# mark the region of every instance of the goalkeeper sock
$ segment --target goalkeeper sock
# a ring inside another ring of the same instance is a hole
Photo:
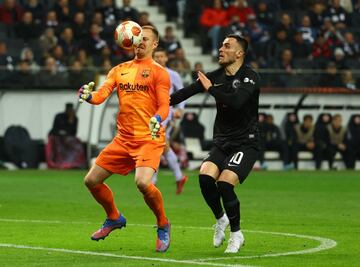
[[[143,189],[140,189],[144,197],[144,199],[147,205],[148,205],[155,215],[157,219],[157,224],[158,226],[162,226],[167,225],[168,221],[165,215],[165,211],[164,208],[162,195],[160,191],[152,184],[150,184],[147,188]]]
[[[102,183],[90,188],[89,189],[89,190],[98,203],[103,207],[106,212],[108,218],[112,220],[117,220],[120,215],[120,214],[115,204],[112,191],[111,190],[106,184]]]
[[[177,157],[173,150],[170,147],[168,151],[164,155],[168,162],[169,167],[173,172],[175,176],[176,180],[176,181],[180,181],[182,178],[183,177]]]

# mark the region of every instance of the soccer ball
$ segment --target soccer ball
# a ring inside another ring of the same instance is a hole
[[[140,25],[135,22],[131,21],[125,21],[118,25],[116,29],[114,34],[115,42],[121,47],[125,49],[130,49],[140,44],[142,40],[142,29]]]

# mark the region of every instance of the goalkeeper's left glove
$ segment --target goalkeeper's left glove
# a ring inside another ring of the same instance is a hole
[[[155,139],[157,137],[157,133],[158,133],[160,129],[160,125],[161,119],[160,115],[156,115],[154,116],[150,119],[149,126],[152,138],[153,139]]]
[[[94,82],[90,82],[90,83],[84,85],[80,88],[78,92],[79,100],[80,103],[83,103],[84,100],[88,102],[89,101],[91,100],[92,96],[91,92],[95,84]]]

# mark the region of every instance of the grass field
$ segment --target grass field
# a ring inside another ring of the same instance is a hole
[[[0,266],[191,266],[360,266],[360,174],[355,172],[253,172],[244,184],[236,188],[241,201],[242,228],[247,242],[239,254],[233,255],[224,255],[225,244],[216,250],[212,245],[212,237],[214,220],[200,193],[197,178],[197,172],[189,172],[190,179],[182,195],[176,197],[174,179],[169,171],[161,171],[158,186],[162,191],[168,216],[172,223],[172,243],[167,253],[160,254],[155,252],[155,239],[156,233],[154,217],[143,201],[133,182],[133,174],[126,177],[114,176],[107,182],[113,189],[118,207],[127,219],[127,227],[113,232],[105,241],[93,242],[89,237],[102,223],[105,217],[101,208],[92,198],[83,185],[82,179],[85,171],[0,171]]]

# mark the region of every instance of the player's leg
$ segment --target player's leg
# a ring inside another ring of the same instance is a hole
[[[141,147],[136,165],[135,178],[135,182],[139,190],[143,195],[144,199],[146,203],[153,212],[156,217],[158,227],[157,232],[156,251],[161,252],[165,252],[169,248],[170,244],[170,224],[166,216],[164,206],[162,195],[160,191],[157,187],[152,184],[151,180],[155,170],[158,168],[161,154],[163,153],[164,145],[159,142],[149,142]]]
[[[244,238],[240,228],[240,202],[234,190],[235,185],[244,181],[252,169],[255,162],[257,160],[259,151],[252,147],[243,147],[243,148],[229,156],[226,160],[225,169],[222,171],[218,180],[218,186],[225,210],[230,222],[230,230],[231,230],[227,248],[224,253],[236,253],[244,243]]]
[[[170,169],[171,169],[174,174],[176,182],[177,189],[176,190],[176,194],[181,194],[184,186],[188,179],[188,177],[184,175],[183,174],[180,167],[177,156],[176,155],[170,146],[170,145],[167,140],[165,149],[163,154],[167,161]]]
[[[214,236],[213,237],[213,243],[215,247],[220,247],[225,239],[225,232],[226,228],[229,224],[229,220],[224,212],[221,204],[220,195],[216,182],[220,173],[219,166],[226,157],[220,150],[214,147],[209,154],[201,166],[200,171],[199,178],[199,182],[202,195],[208,205],[212,211],[216,220]]]
[[[121,228],[126,225],[126,220],[119,212],[115,204],[113,194],[110,188],[104,182],[112,173],[95,164],[93,165],[88,173],[85,177],[84,181],[89,190],[95,199],[104,209],[107,215],[107,218],[101,228],[92,235],[90,239],[97,241],[101,239],[105,239],[106,236],[108,236],[110,232],[116,229]]]

